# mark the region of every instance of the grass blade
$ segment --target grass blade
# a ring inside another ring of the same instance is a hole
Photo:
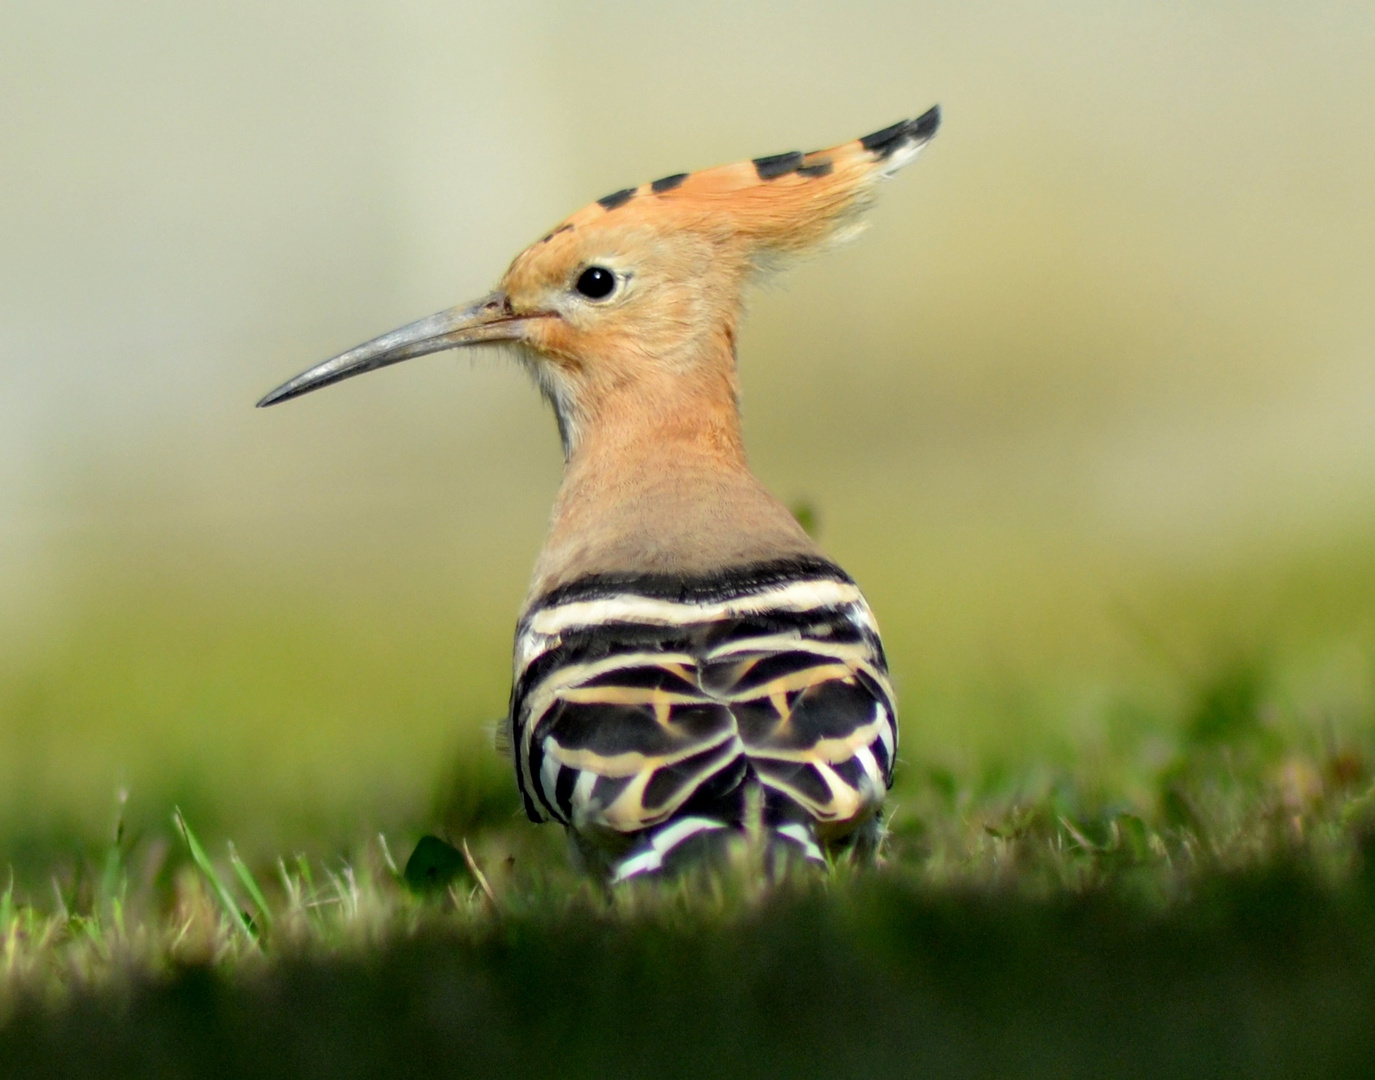
[[[254,934],[241,910],[186,822],[179,808],[174,808],[173,820],[186,842],[193,860],[212,888],[232,922],[250,942],[256,944]]]
[[[390,850],[384,833],[378,832],[378,839],[382,856],[388,870],[393,878],[398,881],[402,880],[402,874],[394,860]]]
[[[14,888],[14,876],[12,866],[9,872],[9,883],[3,894],[0,894],[0,946],[6,953],[6,971],[12,966],[12,956],[17,947],[17,925],[18,921],[13,898]]]
[[[462,841],[462,852],[466,865],[476,880],[480,888],[490,905],[493,911],[499,914],[499,905],[495,894],[486,876],[477,863],[470,850],[466,837]]]
[[[273,918],[264,894],[256,881],[249,868],[239,856],[232,842],[228,844],[230,862],[239,880],[252,899],[258,910],[264,929],[270,933],[272,926]]]

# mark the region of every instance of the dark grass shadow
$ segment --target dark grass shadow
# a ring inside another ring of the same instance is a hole
[[[135,977],[100,993],[76,990],[61,1007],[23,1000],[0,1032],[0,1075],[7,1077],[285,1076],[304,1078],[447,1076],[1126,1077],[1355,1077],[1375,1075],[1375,840],[1365,834],[1359,844],[1360,868],[1336,888],[1298,859],[1199,879],[1191,898],[1162,912],[1105,891],[1039,900],[1011,890],[930,890],[898,872],[861,876],[840,886],[796,885],[725,917],[667,918],[648,909],[628,917],[585,899],[467,925],[434,917],[414,934],[341,955],[295,954],[232,974],[201,964]]]

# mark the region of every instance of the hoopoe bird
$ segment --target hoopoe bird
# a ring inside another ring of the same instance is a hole
[[[517,256],[491,295],[394,330],[297,375],[257,403],[265,407],[359,374],[438,351],[492,342],[514,345],[555,414],[565,457],[565,472],[516,631],[508,731],[519,791],[530,819],[563,823],[584,861],[614,882],[690,864],[747,830],[777,851],[824,865],[828,854],[875,845],[898,746],[895,701],[875,620],[855,581],[829,559],[747,466],[739,415],[736,343],[744,286],[762,270],[852,233],[877,184],[914,159],[939,128],[939,109],[824,151],[785,153],[661,179],[608,195],[578,211]]]

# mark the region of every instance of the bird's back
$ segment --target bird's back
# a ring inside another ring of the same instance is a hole
[[[658,869],[696,837],[743,830],[753,802],[768,833],[810,860],[821,861],[824,844],[844,841],[873,820],[890,783],[896,742],[895,712],[882,649],[872,615],[853,580],[827,559],[793,557],[697,575],[596,574],[563,585],[530,603],[518,626],[511,710],[512,740],[520,788],[531,819],[561,821],[615,880]]]

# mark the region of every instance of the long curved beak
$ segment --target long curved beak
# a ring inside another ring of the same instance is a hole
[[[468,306],[449,309],[401,327],[321,363],[287,381],[258,401],[257,407],[266,407],[328,385],[405,360],[465,345],[520,340],[531,317],[519,317],[513,314],[506,296],[498,291]]]

